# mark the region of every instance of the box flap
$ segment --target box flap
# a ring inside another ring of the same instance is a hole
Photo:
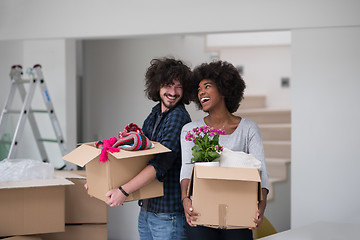
[[[233,180],[252,181],[259,182],[261,181],[258,169],[248,168],[241,168],[219,167],[197,166],[195,166],[196,177],[198,178],[207,179],[216,179],[229,180]]]
[[[94,143],[85,143],[78,147],[68,154],[63,157],[62,159],[75,164],[79,166],[84,167],[88,163],[100,155],[102,149],[98,149],[92,145]],[[157,154],[172,151],[167,148],[159,143],[155,142],[151,142],[155,145],[152,148],[144,150],[134,151],[121,150],[118,152],[108,153],[117,159],[122,159],[136,157],[140,156]]]
[[[30,236],[15,236],[13,237],[5,238],[2,240],[41,240],[41,238],[40,237]]]
[[[4,182],[0,182],[0,189],[4,189],[23,188],[38,187],[57,186],[68,185],[72,185],[74,184],[70,181],[61,177],[56,177],[52,179],[38,179],[34,180],[18,181]]]
[[[62,158],[64,160],[75,164],[79,166],[84,167],[87,163],[91,161],[98,156],[101,152],[101,150],[94,147],[89,144],[82,144],[82,145],[78,147]]]
[[[109,154],[113,155],[115,158],[120,159],[135,157],[147,155],[157,154],[161,153],[170,152],[172,151],[161,144],[157,142],[151,142],[155,145],[152,148],[143,150],[133,151],[122,150],[122,148],[119,152],[109,153]]]

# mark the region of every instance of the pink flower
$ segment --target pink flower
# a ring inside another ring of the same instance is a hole
[[[225,134],[225,130],[223,129],[219,129],[217,130],[218,134],[223,135]]]
[[[215,148],[216,151],[220,153],[221,151],[222,153],[223,147],[219,145],[218,145],[216,145]]]

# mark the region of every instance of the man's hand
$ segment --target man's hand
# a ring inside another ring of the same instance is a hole
[[[110,197],[111,198],[107,201],[106,202],[109,206],[113,207],[118,206],[123,204],[126,198],[126,197],[118,188],[110,190],[106,193],[106,197]]]
[[[84,185],[84,187],[86,190],[87,192],[88,190],[88,186],[86,182]],[[94,197],[93,196],[89,194],[90,197]]]

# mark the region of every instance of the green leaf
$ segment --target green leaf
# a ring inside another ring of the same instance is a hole
[[[209,156],[213,159],[218,158],[220,155],[216,152],[209,152]]]

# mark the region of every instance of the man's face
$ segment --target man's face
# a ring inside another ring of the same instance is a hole
[[[176,105],[181,99],[183,95],[183,89],[181,84],[179,80],[173,80],[170,84],[162,86],[160,89],[161,107],[161,111],[164,112],[176,106]]]

